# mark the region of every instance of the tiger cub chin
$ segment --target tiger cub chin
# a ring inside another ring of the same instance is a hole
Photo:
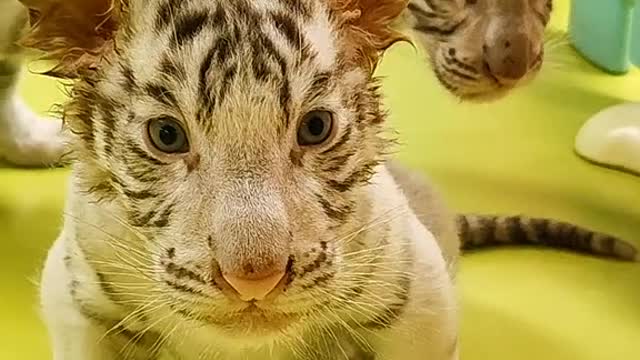
[[[442,85],[455,96],[467,101],[493,101],[506,95],[514,88],[527,83],[534,78],[543,63],[544,51],[544,29],[549,20],[552,4],[551,0],[411,0],[396,24],[413,29],[428,52],[432,69]],[[17,0],[4,0],[0,6],[0,80],[0,157],[14,164],[34,166],[58,164],[64,149],[59,120],[44,121],[25,106],[15,92],[19,72],[22,66],[23,57],[15,42],[26,22],[26,12],[20,6]],[[61,0],[47,0],[51,5]],[[28,5],[35,0],[24,0]]]

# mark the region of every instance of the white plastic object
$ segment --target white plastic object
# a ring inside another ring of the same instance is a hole
[[[576,137],[575,149],[578,154],[588,160],[604,166],[620,169],[640,175],[640,103],[626,103],[608,108],[596,114],[585,123]]]

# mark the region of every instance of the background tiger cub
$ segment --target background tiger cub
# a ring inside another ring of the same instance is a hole
[[[441,84],[453,94],[466,101],[490,101],[504,96],[516,87],[527,83],[533,79],[542,66],[544,57],[544,33],[552,12],[552,0],[411,0],[402,20],[398,22],[398,27],[408,27],[414,31],[418,40],[425,48],[433,70]]]
[[[46,166],[58,163],[63,153],[63,139],[61,135],[61,120],[41,118],[28,108],[17,93],[16,86],[22,71],[25,52],[15,44],[25,29],[27,14],[23,6],[16,0],[1,0],[0,5],[0,159],[16,165],[25,166]]]

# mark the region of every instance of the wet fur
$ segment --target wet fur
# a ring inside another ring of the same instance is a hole
[[[45,32],[34,32],[26,42],[48,51],[59,63],[51,74],[75,80],[71,101],[65,106],[65,120],[74,148],[74,163],[63,231],[47,259],[42,284],[43,313],[53,340],[55,360],[175,357],[179,359],[371,359],[457,359],[457,308],[449,267],[433,235],[420,222],[383,163],[392,141],[387,137],[377,78],[371,73],[386,47],[399,39],[388,25],[399,7],[389,0],[389,12],[381,12],[366,0],[353,12],[353,1],[323,3],[309,0],[296,2],[223,0],[215,2],[155,2],[115,4],[108,17],[86,26],[90,34],[99,24],[119,24],[107,41],[88,41],[71,36],[64,42],[48,42]],[[281,296],[258,303],[261,311],[232,297],[219,276],[222,271],[247,272],[287,262],[288,274]],[[193,151],[183,156],[166,156],[154,150],[145,137],[145,120],[169,115],[181,120],[187,130]],[[334,111],[338,129],[329,144],[314,148],[299,148],[294,139],[300,117],[317,106]],[[44,12],[37,20],[42,28],[55,23],[57,14]],[[65,57],[75,44],[95,44],[87,52]],[[282,17],[283,28],[270,26],[265,16]]]

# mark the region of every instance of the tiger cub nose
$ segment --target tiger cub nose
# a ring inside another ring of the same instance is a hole
[[[285,276],[287,271],[278,271],[270,273],[258,274],[253,273],[250,277],[245,274],[234,274],[232,273],[222,274],[223,277],[228,283],[238,294],[242,301],[262,300],[274,290]]]
[[[506,34],[486,44],[483,48],[484,61],[488,71],[493,76],[503,85],[509,85],[515,83],[524,77],[528,73],[532,59],[531,43],[529,39],[525,34],[516,33],[514,34]]]

